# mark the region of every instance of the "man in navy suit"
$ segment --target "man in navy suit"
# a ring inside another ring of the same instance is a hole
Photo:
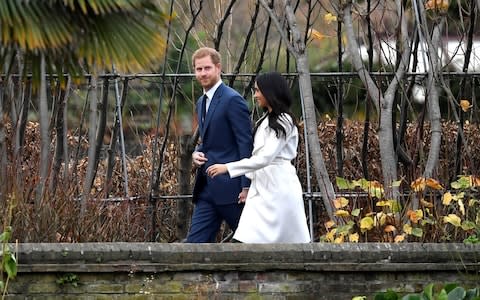
[[[221,79],[221,56],[214,48],[203,47],[198,50],[191,56],[196,78],[203,88],[203,94],[197,102],[196,109],[198,119],[201,143],[197,146],[192,155],[193,163],[197,168],[193,194],[194,209],[190,229],[186,241],[188,243],[211,243],[215,240],[224,219],[232,230],[236,230],[243,206],[238,200],[245,198],[251,181],[244,176],[231,179],[227,173],[213,178],[207,176],[206,169],[212,164],[229,162],[250,157],[253,146],[252,127],[248,107],[246,101],[238,92],[224,84]]]

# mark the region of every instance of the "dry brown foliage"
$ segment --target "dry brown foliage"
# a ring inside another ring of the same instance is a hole
[[[123,199],[125,193],[123,173],[120,158],[116,158],[115,169],[110,183],[111,193],[107,197],[105,190],[106,159],[100,162],[85,215],[80,214],[80,198],[83,188],[83,181],[87,163],[86,157],[87,141],[77,136],[69,136],[68,141],[71,160],[68,166],[68,174],[62,172],[59,178],[54,179],[58,188],[47,192],[40,206],[36,207],[34,203],[36,187],[38,183],[39,147],[39,129],[37,123],[28,123],[25,136],[25,146],[20,154],[14,155],[12,148],[8,148],[9,161],[8,178],[1,183],[8,186],[10,200],[15,204],[13,215],[14,238],[24,242],[148,241],[170,242],[177,241],[184,237],[176,237],[176,199],[165,197],[158,199],[150,199],[150,193],[153,157],[157,157],[154,165],[158,167],[158,145],[156,155],[153,155],[153,135],[144,136],[144,150],[140,155],[126,159],[130,200]],[[407,185],[421,175],[428,150],[429,139],[428,126],[421,130],[416,124],[409,124],[404,143],[405,151],[416,164],[410,165],[400,164],[399,175]],[[344,160],[343,177],[349,179],[363,178],[361,155],[364,123],[346,120],[344,124]],[[448,183],[454,173],[457,127],[454,123],[444,122],[443,129],[442,152],[440,156],[437,179],[444,184]],[[174,196],[178,194],[178,155],[175,139],[170,139],[166,148],[160,185],[161,196]],[[462,152],[462,174],[478,175],[480,164],[480,133],[478,125],[466,124],[465,129],[466,142]],[[332,121],[319,123],[318,132],[326,166],[333,182],[338,173],[336,169],[336,124]],[[368,139],[368,171],[370,180],[381,180],[381,168],[376,131],[376,124],[371,124]],[[306,171],[305,152],[301,141],[298,157],[295,162],[300,177],[305,185]],[[315,208],[316,217],[315,222],[322,225],[326,220],[319,200]],[[7,124],[7,145],[12,145],[13,134],[11,125]],[[315,181],[312,181],[312,191],[319,191]],[[55,146],[52,141],[52,153]]]

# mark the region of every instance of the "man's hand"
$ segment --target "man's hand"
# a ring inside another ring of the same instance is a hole
[[[194,164],[196,167],[200,167],[201,165],[205,164],[206,160],[207,162],[208,160],[205,156],[203,152],[198,152],[196,151],[192,153],[192,160]]]

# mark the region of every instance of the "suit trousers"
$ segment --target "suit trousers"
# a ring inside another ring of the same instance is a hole
[[[190,230],[186,240],[187,243],[212,243],[216,242],[217,235],[220,229],[223,220],[225,220],[231,230],[235,231],[237,227],[244,204],[235,203],[222,205],[214,204],[207,185],[199,193],[193,212]]]

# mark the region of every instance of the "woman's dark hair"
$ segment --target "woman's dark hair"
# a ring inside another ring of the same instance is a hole
[[[269,125],[275,132],[277,137],[286,136],[286,128],[278,121],[282,113],[285,113],[291,116],[294,125],[297,125],[294,117],[290,110],[293,103],[293,98],[291,94],[290,89],[286,80],[279,72],[269,72],[258,75],[256,78],[257,87],[261,92],[272,109],[272,111],[268,113]]]

